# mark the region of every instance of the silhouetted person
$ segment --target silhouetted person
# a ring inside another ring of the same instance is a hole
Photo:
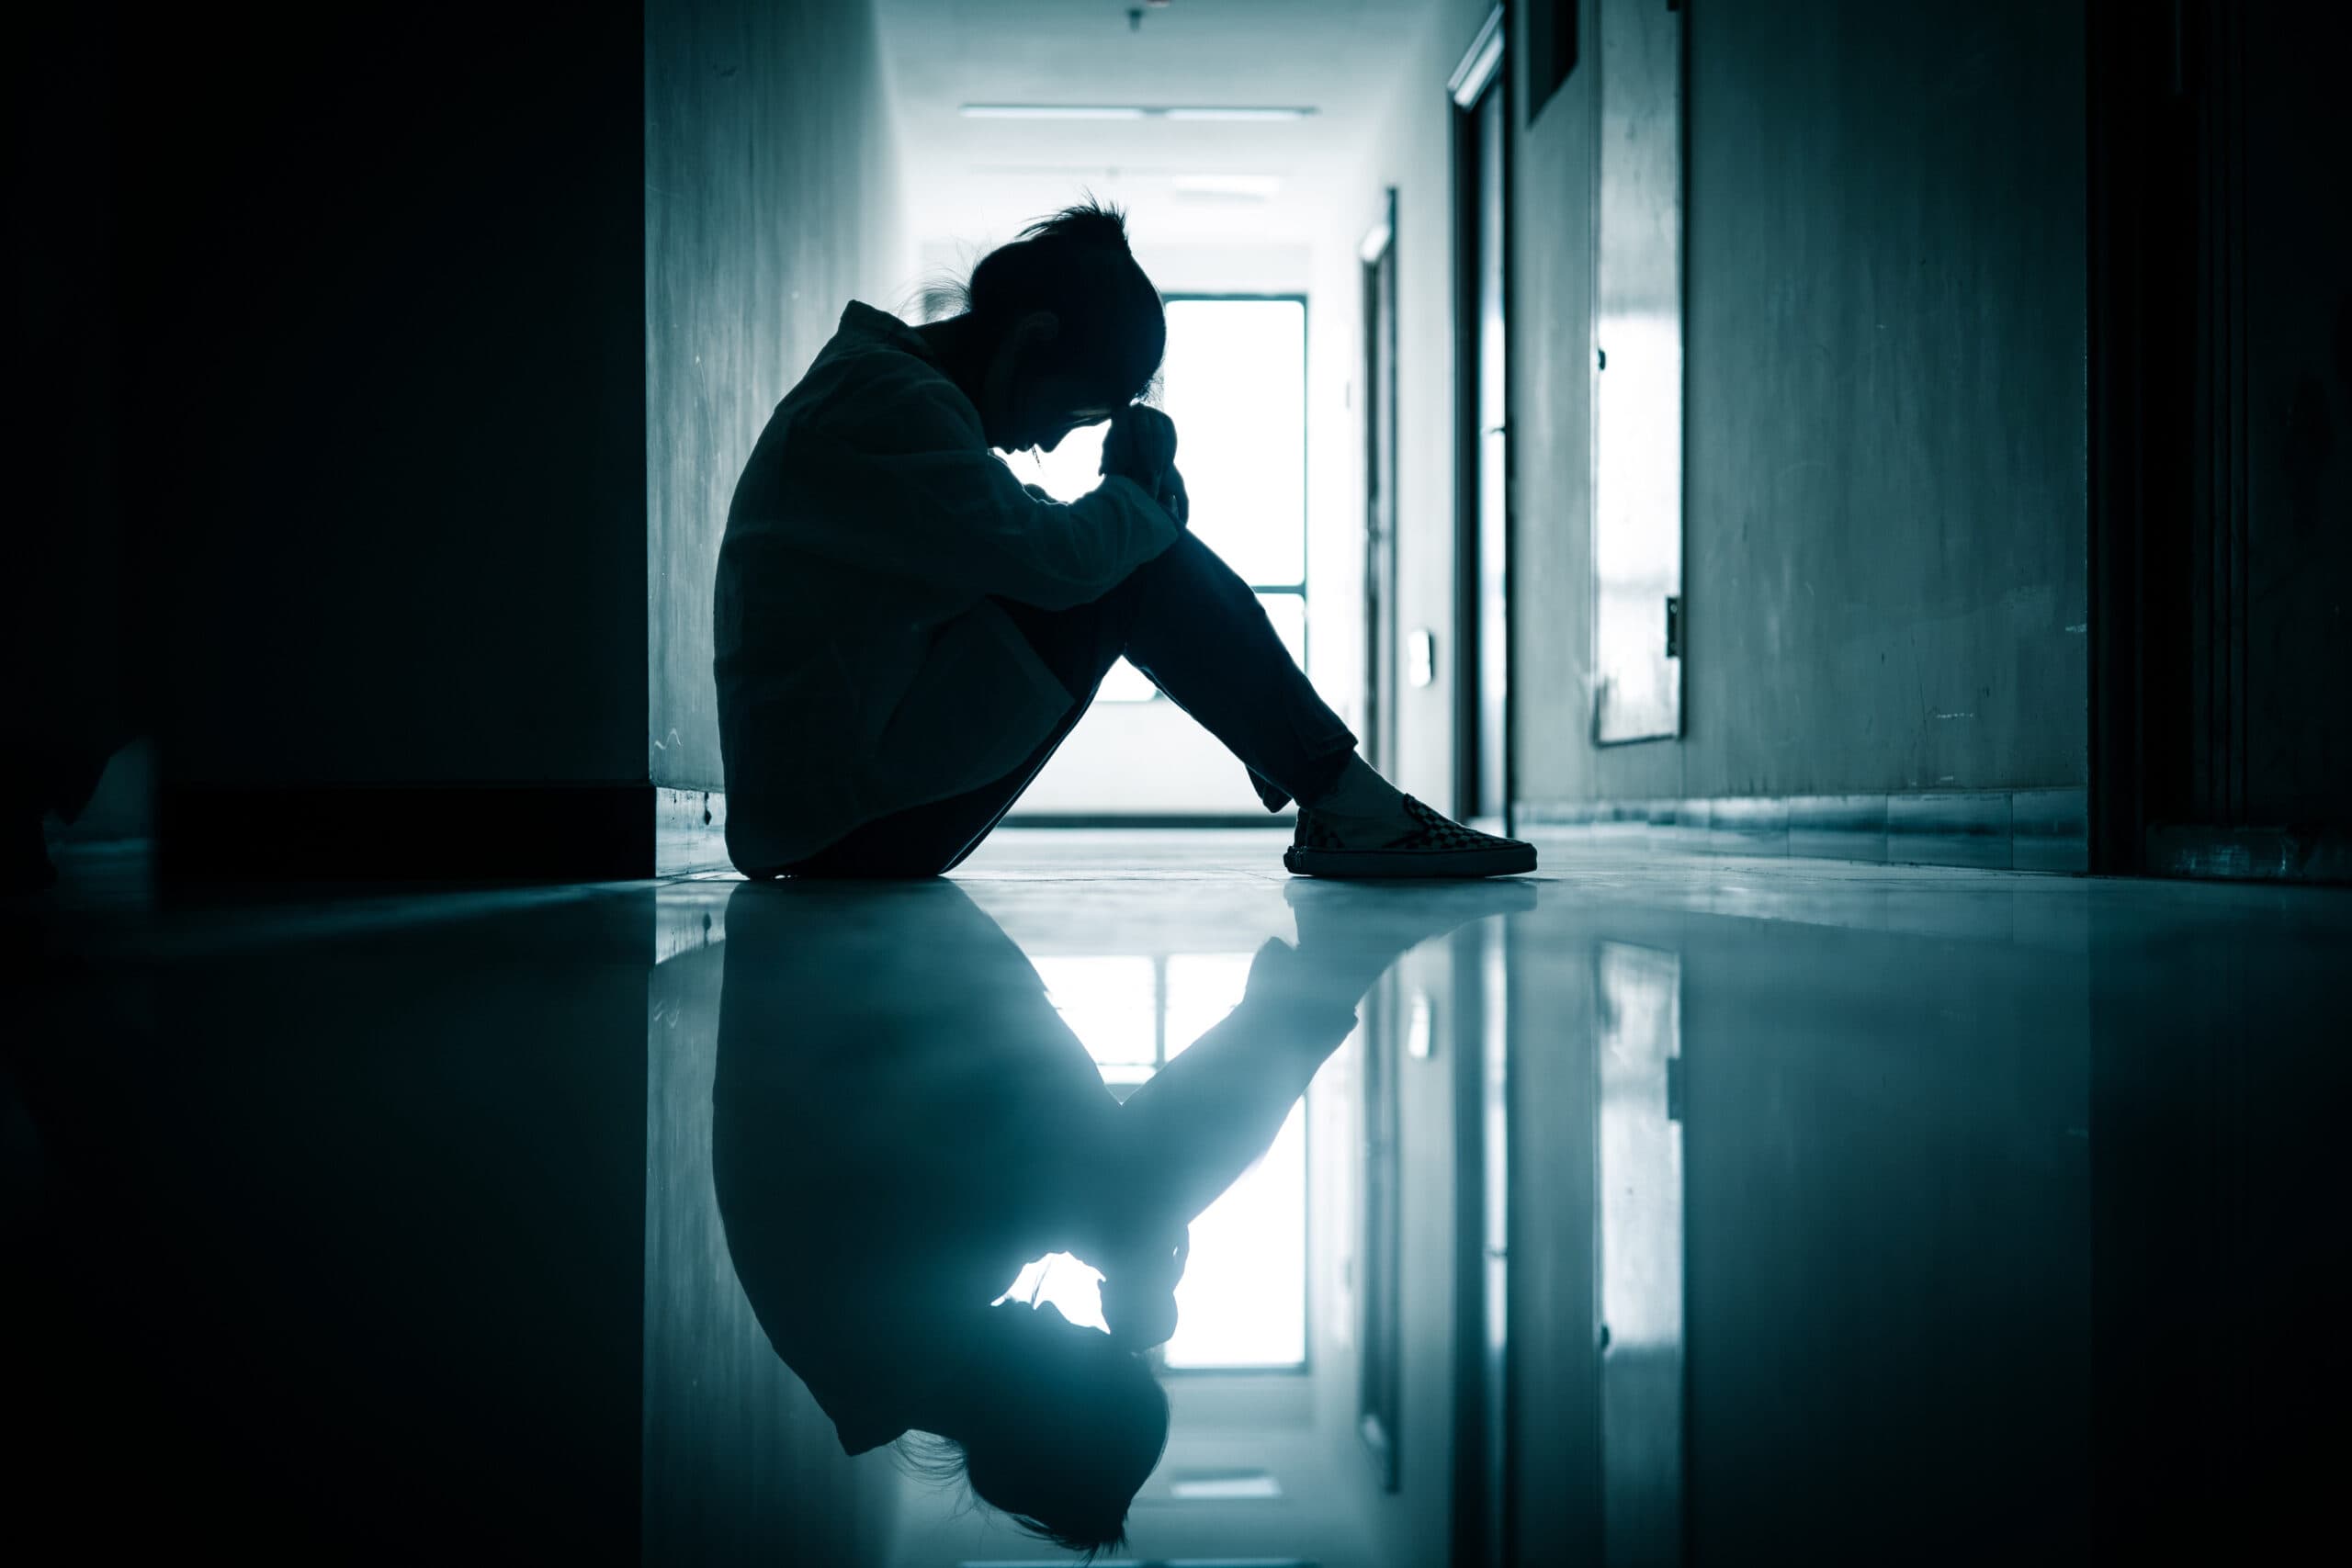
[[[1131,255],[1117,212],[1083,205],[1040,222],[980,261],[968,282],[966,313],[918,328],[853,301],[833,338],[773,415],[738,483],[727,526],[716,588],[716,664],[731,859],[747,875],[930,876],[958,864],[1001,818],[1082,715],[1105,674],[1123,654],[1243,761],[1269,810],[1301,803],[1290,869],[1323,876],[1477,876],[1533,870],[1532,848],[1464,829],[1397,791],[1356,755],[1354,738],[1298,671],[1248,585],[1185,528],[1189,511],[1167,416],[1136,403],[1159,372],[1167,333],[1159,296]],[[1021,482],[991,449],[1053,448],[1073,428],[1111,419],[1099,488],[1066,505]]]
[[[1534,904],[1529,886],[1467,887],[1433,899],[1301,897],[1298,948],[1270,941],[1254,960],[1244,1001],[1121,1104],[1016,946],[952,883],[906,889],[886,908],[837,886],[747,884],[729,898],[712,1136],[718,1202],[733,1262],[765,1333],[858,1455],[917,1430],[950,1439],[976,1495],[1045,1538],[1081,1551],[1118,1543],[1131,1502],[1165,1448],[1169,1404],[1143,1353],[1171,1336],[1188,1224],[1265,1151],[1318,1066],[1353,1028],[1355,1005],[1388,964],[1419,941],[1467,919]],[[1004,1296],[1027,1262],[1065,1251],[1101,1269],[1106,1333]]]

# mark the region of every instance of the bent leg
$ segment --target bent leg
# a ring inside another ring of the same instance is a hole
[[[1072,705],[1053,732],[1018,769],[979,788],[866,823],[817,854],[784,870],[793,875],[897,878],[939,875],[962,863],[1000,822],[1084,714],[1107,671],[1123,654],[1243,761],[1270,812],[1295,798],[1316,799],[1332,785],[1354,754],[1356,739],[1341,719],[1319,698],[1282,642],[1250,587],[1204,545],[1188,534],[1097,601],[1053,612],[1003,599],[996,602],[1072,697]]]
[[[1130,660],[1249,767],[1254,786],[1271,812],[1293,799],[1315,800],[1337,780],[1354,753],[1357,741],[1342,719],[1321,700],[1280,638],[1250,586],[1204,544],[1190,534],[1134,574],[1123,589],[1134,588],[1124,649]]]

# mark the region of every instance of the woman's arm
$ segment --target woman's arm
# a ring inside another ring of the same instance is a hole
[[[1104,1154],[1103,1196],[1121,1229],[1153,1242],[1196,1218],[1269,1148],[1291,1109],[1303,1096],[1313,1076],[1354,1028],[1360,990],[1340,995],[1287,944],[1271,939],[1256,955],[1244,999],[1233,1011],[1130,1095],[1112,1120],[1114,1147]]]
[[[784,455],[780,533],[796,545],[843,562],[922,578],[946,581],[1047,609],[1065,608],[1099,597],[1174,542],[1180,529],[1167,509],[1130,479],[1111,476],[1094,491],[1069,504],[1038,499],[987,446],[976,413],[948,382],[909,376],[897,388],[871,387],[791,435]]]

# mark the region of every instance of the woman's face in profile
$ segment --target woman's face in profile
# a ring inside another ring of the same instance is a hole
[[[1037,368],[1037,355],[1059,334],[1060,321],[1050,312],[1035,312],[1021,321],[997,345],[985,381],[983,417],[990,446],[1009,453],[1034,447],[1051,452],[1072,429],[1109,419],[1125,400],[1106,394],[1101,386],[1067,371]]]
[[[1074,378],[1049,374],[1016,383],[1008,439],[996,444],[1008,451],[1033,447],[1051,453],[1072,430],[1110,419],[1115,411],[1100,394],[1081,386]]]

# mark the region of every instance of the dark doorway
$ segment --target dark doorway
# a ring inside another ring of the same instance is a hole
[[[1497,7],[1448,84],[1454,102],[1457,445],[1456,621],[1459,653],[1454,662],[1456,810],[1467,816],[1510,822],[1509,560],[1507,385],[1506,170],[1508,112],[1501,6]]]
[[[2305,11],[2278,0],[2147,6],[2106,0],[2090,7],[2091,831],[2094,871],[2329,879],[2352,876],[2352,691],[2335,673],[2349,625],[2342,589],[2352,562],[2352,200],[2341,177],[2336,51],[2312,38]]]

